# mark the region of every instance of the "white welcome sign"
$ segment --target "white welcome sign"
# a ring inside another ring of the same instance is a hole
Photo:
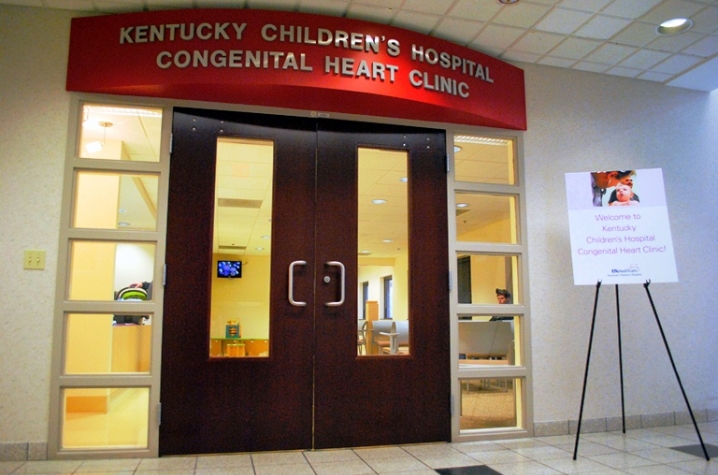
[[[666,203],[662,169],[642,169],[575,173],[569,173],[565,175],[568,204],[571,246],[574,280],[575,285],[594,285],[599,281],[605,284],[626,284],[652,282],[674,282],[678,281]]]

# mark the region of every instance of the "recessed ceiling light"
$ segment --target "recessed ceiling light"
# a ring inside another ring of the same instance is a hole
[[[684,18],[676,18],[661,23],[656,29],[657,33],[661,35],[673,35],[681,33],[691,28],[693,23],[690,19]]]
[[[469,204],[467,203],[457,203],[456,206],[458,208],[465,208],[469,207]]]
[[[384,199],[375,199],[371,201],[373,202],[372,203],[377,205],[382,204],[384,204],[388,201]]]
[[[393,241],[393,239],[383,239],[383,242],[386,243],[392,243]]]
[[[121,221],[117,223],[119,227],[127,227],[131,226],[131,223],[122,221]]]
[[[454,148],[454,153],[457,153],[461,151],[463,149],[459,146],[455,145]]]
[[[499,0],[499,3],[504,4],[510,5],[511,4],[515,4],[519,2],[519,0]]]
[[[401,177],[399,181],[403,183],[407,183],[408,181],[408,177]]]
[[[270,239],[270,236],[266,235],[262,235],[261,238],[261,239],[265,239],[266,240]]]
[[[370,255],[371,253],[371,251],[367,250],[361,250],[360,252],[359,250],[359,255]]]

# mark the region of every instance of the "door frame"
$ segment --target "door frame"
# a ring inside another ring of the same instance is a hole
[[[58,256],[50,385],[48,436],[48,459],[63,459],[123,457],[157,457],[161,411],[160,402],[161,336],[163,297],[158,285],[155,297],[155,333],[153,337],[152,368],[149,377],[140,381],[150,389],[149,428],[148,448],[140,450],[97,450],[75,451],[60,450],[61,388],[88,385],[88,379],[83,377],[69,383],[62,373],[63,350],[61,346],[63,339],[62,316],[66,308],[64,294],[69,270],[65,248],[70,231],[67,227],[72,199],[72,171],[77,167],[76,152],[79,136],[81,104],[85,102],[123,106],[154,107],[163,108],[163,119],[160,159],[157,169],[160,175],[160,193],[166,196],[168,184],[169,154],[172,146],[171,119],[174,107],[198,107],[239,112],[279,114],[296,117],[318,116],[343,120],[437,128],[446,131],[449,175],[448,179],[448,208],[452,211],[454,190],[460,188],[453,179],[453,136],[460,134],[486,135],[509,138],[517,142],[516,160],[518,183],[510,192],[519,196],[521,209],[520,232],[522,242],[526,242],[526,220],[523,140],[524,132],[444,123],[429,123],[375,116],[357,116],[350,114],[282,109],[254,106],[202,103],[155,98],[138,99],[104,94],[72,93],[68,117],[68,137],[65,154],[66,160]],[[452,296],[450,339],[452,350],[451,364],[452,422],[452,441],[458,441],[524,437],[533,435],[533,396],[532,392],[530,309],[528,290],[528,250],[525,245],[520,250],[523,257],[522,273],[519,277],[519,285],[525,290],[523,310],[526,320],[522,336],[525,364],[521,375],[526,383],[524,417],[525,429],[517,431],[494,431],[490,433],[463,435],[459,433],[457,396],[460,392],[459,384],[458,365],[454,355],[458,346],[458,318],[455,304],[456,298]],[[167,211],[165,198],[158,209],[157,223],[158,227],[157,247],[158,267],[156,275],[159,281],[163,272],[163,252],[166,240],[165,230]],[[457,248],[457,243],[451,239],[447,255],[452,270],[453,253]],[[449,233],[452,237],[456,223],[449,212]],[[114,379],[99,378],[97,384],[116,384]],[[123,385],[134,386],[140,382],[135,378],[131,378]],[[458,288],[454,279],[451,288]]]

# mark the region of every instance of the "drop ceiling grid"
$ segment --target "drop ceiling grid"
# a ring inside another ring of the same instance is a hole
[[[640,78],[667,83],[707,63],[718,62],[718,0],[521,0],[513,5],[502,5],[496,0],[138,0],[127,2],[116,0],[0,0],[4,3],[17,5],[109,13],[176,8],[200,8],[219,7],[279,10],[323,14],[389,24],[445,39],[508,61],[519,61]],[[689,17],[694,21],[693,29],[670,38],[658,36],[655,31],[657,23],[676,16]]]

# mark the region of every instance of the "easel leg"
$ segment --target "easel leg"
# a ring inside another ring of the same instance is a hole
[[[622,432],[626,434],[625,413],[624,380],[623,375],[622,350],[621,328],[620,315],[619,292],[619,288],[616,284],[616,307],[618,335],[619,364],[620,383],[621,399],[622,427]]]
[[[585,370],[582,394],[579,414],[573,460],[577,460],[577,454],[583,413],[586,391],[592,345],[596,319],[597,307],[599,292],[601,284],[601,281],[597,281],[594,303],[592,321],[589,340],[586,365]]]
[[[665,346],[674,372],[676,377],[691,418],[700,442],[706,460],[709,461],[710,459],[701,435],[695,418],[680,378],[676,367],[664,332],[661,324],[651,295],[649,289],[650,281],[647,281],[644,285],[647,294],[654,314],[655,319],[659,329]]]

